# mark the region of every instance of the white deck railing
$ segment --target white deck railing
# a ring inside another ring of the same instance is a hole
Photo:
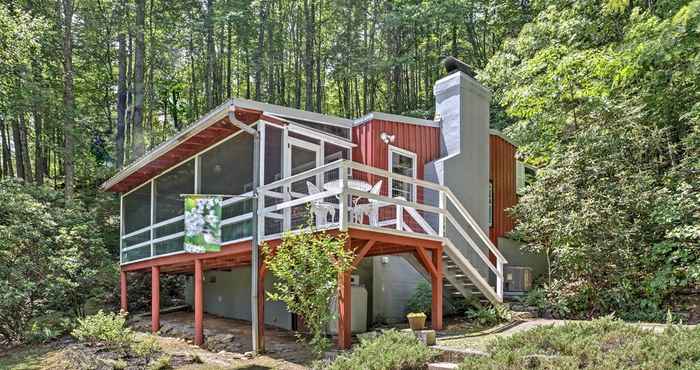
[[[341,160],[259,187],[258,232],[261,241],[280,238],[284,232],[302,231],[310,218],[317,229],[335,229],[346,230],[350,227],[366,229],[443,241],[445,252],[481,288],[489,285],[489,270],[495,277],[495,290],[491,294],[484,292],[490,300],[503,301],[503,264],[507,262],[475,220],[450,189],[431,182],[412,178],[347,160]],[[378,191],[371,192],[367,190],[379,182],[383,182]],[[489,259],[488,251],[495,257],[495,264]],[[312,192],[315,187],[319,192]]]

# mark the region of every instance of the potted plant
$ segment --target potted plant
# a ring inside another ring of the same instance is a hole
[[[421,312],[417,313],[412,313],[407,314],[407,320],[408,318],[410,328],[415,331],[416,330],[422,330],[425,326],[426,318],[427,318],[426,314]]]

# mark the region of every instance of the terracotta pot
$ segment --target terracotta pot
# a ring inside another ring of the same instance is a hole
[[[411,316],[413,317],[408,317],[409,325],[412,330],[421,330],[425,327],[426,317],[427,316]]]

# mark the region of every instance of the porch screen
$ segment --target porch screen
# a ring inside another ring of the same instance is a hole
[[[137,230],[142,229],[150,225],[151,190],[149,183],[130,193],[123,197],[123,210],[122,221],[124,229],[124,235],[129,234]]]
[[[194,193],[194,160],[190,160],[159,177],[154,181],[155,189],[155,223],[167,220],[171,218],[183,215],[184,209],[181,194],[190,194]]]
[[[241,133],[208,151],[202,155],[200,164],[201,168],[200,172],[201,178],[200,182],[202,194],[216,194],[237,195],[252,191],[253,173],[253,140],[251,135]]]

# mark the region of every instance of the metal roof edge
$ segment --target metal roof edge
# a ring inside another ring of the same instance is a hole
[[[367,114],[354,120],[353,126],[358,126],[363,124],[374,119],[395,122],[411,124],[415,125],[439,128],[440,124],[432,120],[430,120],[412,117],[394,114],[381,112],[371,112]]]

